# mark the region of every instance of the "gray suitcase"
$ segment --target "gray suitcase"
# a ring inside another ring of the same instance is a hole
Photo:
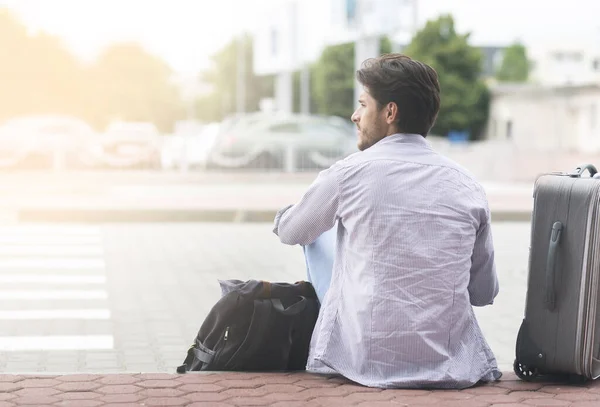
[[[531,380],[538,376],[553,375],[565,375],[570,378],[583,379],[597,379],[600,375],[600,323],[599,319],[600,298],[598,291],[600,275],[600,176],[593,165],[579,166],[573,173],[555,173],[539,176],[534,186],[534,207],[532,217],[528,283],[524,318],[517,337],[514,371],[522,380]],[[581,176],[587,170],[591,176]]]

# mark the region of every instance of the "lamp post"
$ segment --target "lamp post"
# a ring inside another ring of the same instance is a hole
[[[243,32],[238,36],[236,49],[237,53],[237,70],[236,93],[236,111],[239,115],[245,113],[246,101],[246,71],[245,42],[246,38]]]
[[[368,13],[374,11],[370,9],[377,6],[382,7],[382,0],[346,0],[347,14],[348,24],[352,24],[356,27],[355,58],[355,70],[360,69],[362,63],[365,59],[378,56],[380,53],[380,36],[378,32],[374,32],[366,25],[370,23],[379,23],[383,13],[376,17],[380,20],[371,22],[365,18]],[[401,23],[403,16],[397,16],[398,25],[394,28],[386,28],[387,30],[399,32],[401,31],[409,31],[413,37],[416,34],[418,26],[418,0],[395,0],[386,2],[388,7],[387,12],[389,8],[397,8],[402,13],[407,13],[406,5],[411,6],[410,23],[408,28]],[[354,95],[356,104],[361,92],[361,87],[359,82],[355,80],[355,90]]]

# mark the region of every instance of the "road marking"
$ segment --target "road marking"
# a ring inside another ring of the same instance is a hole
[[[60,310],[0,310],[0,320],[33,320],[56,319],[70,319],[93,320],[105,320],[110,319],[110,311],[107,309],[78,309]]]
[[[106,291],[102,290],[58,290],[0,290],[0,299],[23,300],[33,300],[56,299],[105,299],[108,297]]]
[[[7,245],[0,245],[0,256],[11,256],[15,257],[22,256],[47,256],[51,258],[55,257],[72,256],[103,256],[104,252],[101,246],[97,245],[42,245],[38,244],[22,245],[9,244]]]
[[[106,277],[102,275],[57,275],[35,274],[0,274],[0,283],[37,283],[62,284],[66,285],[85,284],[106,284]]]
[[[48,350],[94,350],[113,349],[114,345],[114,340],[112,335],[86,335],[84,336],[16,336],[0,337],[0,351]]]
[[[47,269],[64,269],[92,270],[105,269],[105,264],[104,259],[100,258],[95,259],[79,258],[31,258],[4,258],[0,260],[0,269]]]

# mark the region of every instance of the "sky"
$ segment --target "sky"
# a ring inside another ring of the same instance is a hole
[[[253,30],[264,21],[266,8],[273,3],[288,0],[0,0],[0,6],[10,7],[32,32],[43,30],[60,37],[73,52],[84,60],[91,60],[107,45],[113,42],[133,41],[141,43],[148,50],[164,58],[178,74],[193,75],[208,67],[210,56],[243,30]],[[418,22],[419,26],[442,13],[450,13],[454,16],[459,32],[472,32],[472,42],[477,45],[506,45],[519,39],[531,48],[540,48],[558,44],[562,45],[595,44],[600,47],[600,1],[594,0],[547,1],[541,0],[418,0]],[[326,0],[314,1],[314,13],[318,13]]]

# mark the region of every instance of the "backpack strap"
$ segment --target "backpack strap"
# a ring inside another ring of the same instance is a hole
[[[213,357],[213,355],[203,351],[203,350],[197,348],[193,348],[193,351],[195,358],[206,364],[208,364],[212,361]]]
[[[184,361],[183,365],[178,366],[176,369],[177,373],[183,374],[189,371],[197,370],[199,363],[208,364],[212,361],[214,355],[203,350],[198,348],[197,346],[204,347],[200,342],[196,341],[188,350],[186,358]]]
[[[258,297],[267,299],[271,297],[272,293],[272,284],[268,281],[262,281],[262,288],[261,292]]]

